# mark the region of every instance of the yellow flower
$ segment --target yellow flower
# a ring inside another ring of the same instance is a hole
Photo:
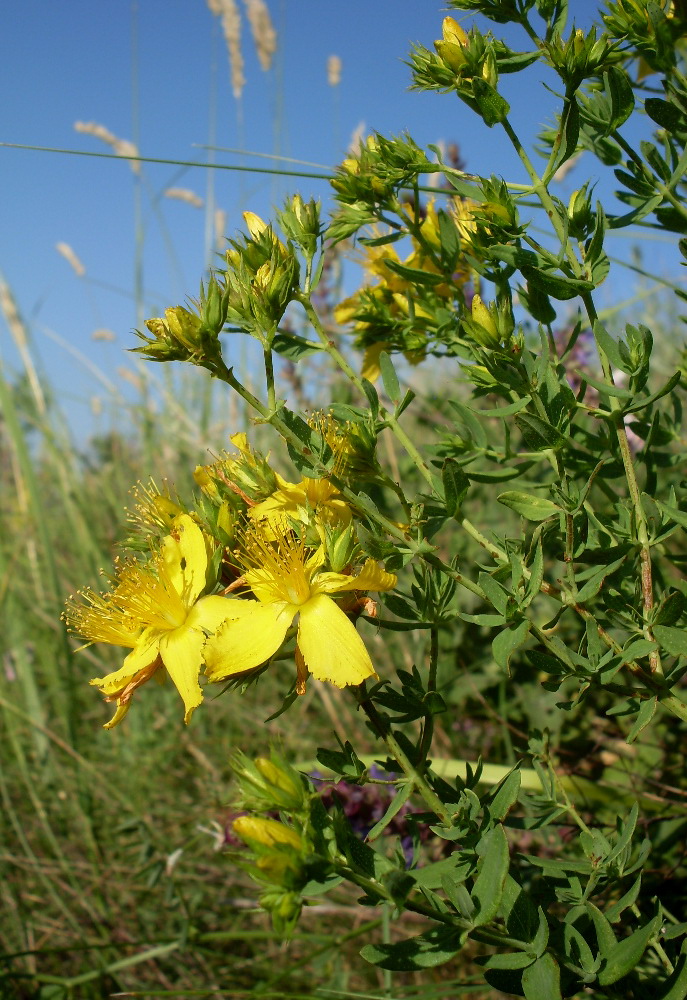
[[[205,538],[201,530],[189,515],[183,514],[173,520],[172,533],[163,539],[160,550],[146,566],[131,560],[119,568],[113,593],[100,595],[88,590],[83,593],[86,603],[69,602],[65,617],[71,629],[91,642],[104,642],[131,648],[121,668],[103,677],[89,682],[103,691],[106,701],[116,701],[116,712],[105,728],[112,728],[127,714],[134,691],[161,670],[166,669],[184,702],[186,724],[203,697],[198,680],[203,659],[202,652],[207,634],[215,631],[239,602],[218,596],[198,597],[205,588],[208,557]]]
[[[256,598],[230,602],[240,617],[227,621],[207,643],[205,650],[206,673],[213,682],[260,666],[277,652],[295,618],[299,616],[296,658],[298,673],[297,691],[303,694],[308,671],[318,680],[329,681],[339,687],[359,684],[376,674],[365,645],[347,615],[329,595],[357,590],[390,591],[396,584],[396,576],[384,571],[370,558],[356,577],[322,571],[322,549],[309,556],[302,541],[273,524],[269,533],[267,527],[258,525],[246,536],[243,561],[247,568],[245,579]]]
[[[251,520],[258,521],[265,519],[271,524],[278,523],[283,524],[286,517],[307,525],[313,521],[322,537],[324,524],[333,527],[343,527],[350,523],[352,515],[349,506],[343,499],[338,489],[326,479],[315,479],[305,478],[298,484],[289,483],[276,473],[279,489],[264,501],[251,508],[248,513]]]

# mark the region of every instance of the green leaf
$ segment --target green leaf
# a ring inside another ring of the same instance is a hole
[[[532,398],[529,394],[509,404],[504,406],[485,409],[479,411],[482,415],[492,417],[504,417],[512,415],[526,408]]]
[[[560,144],[553,162],[548,165],[545,180],[553,176],[560,166],[576,153],[580,130],[580,118],[579,107],[574,96],[567,101],[559,123]]]
[[[379,401],[377,392],[373,384],[366,379],[361,379],[363,389],[368,401],[373,419],[376,420],[379,412]]]
[[[558,300],[567,300],[594,289],[594,283],[586,280],[571,278],[539,268],[524,266],[519,269],[530,285],[534,285],[544,293]]]
[[[470,478],[472,482],[491,483],[504,482],[519,478],[535,463],[531,461],[521,462],[518,466],[507,468],[502,468],[492,471],[470,471]]]
[[[535,450],[553,449],[562,447],[565,442],[565,438],[558,429],[547,421],[533,414],[524,412],[516,415],[515,422],[522,433],[528,448]]]
[[[502,823],[513,805],[517,800],[521,784],[521,773],[519,769],[515,769],[504,778],[494,790],[486,807],[491,819]]]
[[[588,579],[582,588],[578,591],[578,602],[582,603],[591,599],[599,593],[607,577],[611,575],[622,565],[626,558],[626,553],[621,558],[598,570]]]
[[[506,969],[510,970],[517,969],[523,969],[532,964],[533,960],[532,955],[527,952],[519,951],[518,952],[500,953],[490,956],[486,963],[486,968],[493,969]]]
[[[446,279],[441,275],[430,272],[417,268],[413,268],[392,259],[386,258],[384,262],[386,267],[390,270],[409,281],[417,285],[432,286],[439,284]]]
[[[454,887],[463,882],[469,875],[473,866],[469,860],[460,860],[461,856],[459,852],[455,853],[448,857],[420,868],[410,870],[417,886],[433,890],[445,887],[447,883]]]
[[[466,888],[462,883],[458,884],[448,876],[444,876],[441,882],[441,886],[448,899],[465,920],[472,920],[475,912],[475,906]]]
[[[687,600],[682,592],[678,591],[674,591],[663,599],[657,610],[656,615],[654,620],[656,625],[675,625],[680,619],[684,611],[687,604]]]
[[[544,954],[525,970],[522,977],[522,986],[527,1000],[562,1000],[560,985],[560,968],[554,958],[549,954]]]
[[[595,928],[600,954],[605,959],[612,953],[617,946],[617,940],[610,924],[606,916],[593,904],[589,902],[585,903],[586,911],[591,915]]]
[[[655,625],[653,631],[656,639],[664,650],[673,656],[687,656],[687,630],[672,627]]]
[[[499,996],[503,995],[523,997],[522,980],[522,973],[518,970],[486,968],[484,972],[484,978],[489,985],[499,992]]]
[[[481,572],[478,578],[479,584],[489,601],[501,615],[505,615],[508,605],[509,595],[499,583],[488,573]]]
[[[411,389],[407,389],[403,397],[397,405],[395,411],[395,417],[399,418],[416,397],[416,393]]]
[[[461,931],[450,927],[438,927],[419,936],[407,939],[391,944],[368,944],[361,949],[360,954],[364,960],[378,967],[392,971],[407,972],[436,967],[450,960],[461,948]]]
[[[272,349],[289,360],[296,362],[303,358],[323,350],[322,346],[306,339],[289,333],[281,332],[277,334],[272,342]]]
[[[634,109],[635,101],[632,85],[628,75],[621,67],[612,66],[604,74],[605,89],[611,100],[611,112],[608,124],[608,134],[621,126],[629,117]]]
[[[649,923],[618,943],[607,954],[598,976],[599,984],[603,986],[611,985],[626,975],[639,963],[650,940],[659,930],[661,923],[661,917],[658,913]]]
[[[685,116],[676,105],[668,102],[659,98],[648,97],[645,101],[645,109],[649,117],[661,127],[672,133],[679,129],[684,129],[687,124]]]
[[[562,512],[562,508],[550,500],[529,494],[516,491],[507,491],[497,497],[498,502],[510,508],[528,520],[540,522]]]
[[[623,409],[624,414],[628,414],[637,412],[671,392],[674,387],[681,381],[681,372],[677,370],[665,385],[660,389],[630,406]]]
[[[526,641],[532,623],[526,619],[515,626],[511,626],[498,634],[492,643],[492,650],[495,662],[508,672],[511,655]]]
[[[668,505],[657,499],[653,499],[658,507],[666,516],[674,521],[683,528],[687,528],[687,512],[681,510],[673,506]]]
[[[669,978],[654,996],[651,1000],[684,1000],[687,996],[687,939],[682,945],[679,957],[673,972]]]
[[[534,284],[527,282],[526,287],[518,286],[518,296],[521,304],[534,319],[543,324],[550,324],[554,322],[557,316],[556,310],[551,303],[549,298],[542,288]]]
[[[388,397],[396,405],[400,399],[400,385],[395,370],[388,353],[386,351],[382,351],[379,358],[379,362],[383,384]]]
[[[519,883],[509,874],[505,884],[501,904],[500,916],[504,919],[509,935],[517,939],[527,942],[533,941],[537,934],[540,923],[538,910]]]
[[[627,374],[631,374],[633,370],[632,366],[629,362],[629,354],[624,344],[626,354],[621,354],[619,342],[609,335],[604,326],[596,319],[593,325],[594,336],[598,346],[608,358],[612,365]]]
[[[442,468],[442,479],[444,490],[444,494],[447,516],[456,518],[470,486],[470,480],[456,461],[452,459],[447,459]]]
[[[360,777],[365,771],[365,765],[357,756],[348,740],[343,751],[336,751],[325,748],[318,748],[316,756],[318,761],[326,768],[337,774],[353,777]]]
[[[510,105],[498,92],[485,81],[479,77],[473,77],[472,83],[473,96],[485,124],[490,127],[505,120],[510,110]]]
[[[452,399],[448,403],[457,413],[470,434],[472,442],[477,449],[486,449],[489,445],[487,434],[481,422],[471,409],[467,406],[460,402]]]
[[[641,873],[629,890],[616,902],[606,909],[605,914],[608,921],[615,923],[619,921],[624,910],[634,904],[638,897],[642,878]]]
[[[543,546],[540,538],[537,543],[534,556],[530,568],[530,575],[521,605],[522,609],[527,608],[540,591],[544,575]]]
[[[591,376],[588,372],[577,369],[575,373],[580,379],[599,391],[601,393],[622,399],[629,400],[633,399],[635,394],[630,390],[614,385],[610,385],[601,379]]]
[[[638,715],[627,737],[626,742],[632,744],[643,730],[651,721],[655,713],[657,705],[657,697],[653,696],[642,702]]]
[[[508,843],[502,825],[497,825],[485,835],[481,843],[484,848],[480,869],[474,884],[471,895],[476,907],[475,926],[481,926],[491,921],[498,912],[509,867],[509,856]]]
[[[412,781],[408,781],[393,797],[384,815],[372,828],[367,835],[367,839],[370,843],[383,833],[384,830],[403,807],[413,793],[414,787]]]

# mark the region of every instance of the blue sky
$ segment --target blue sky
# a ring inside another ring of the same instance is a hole
[[[458,142],[469,170],[524,181],[523,171],[497,129],[487,130],[457,98],[407,92],[409,72],[403,62],[414,40],[431,47],[445,12],[434,0],[350,0],[345,5],[327,0],[268,0],[280,43],[272,70],[260,70],[246,23],[243,32],[246,84],[240,103],[232,96],[226,50],[219,26],[203,0],[70,0],[62,5],[42,0],[9,0],[4,7],[0,142],[106,152],[104,143],[74,130],[76,120],[101,123],[119,138],[137,139],[142,155],[180,160],[205,160],[213,130],[216,144],[330,164],[341,158],[357,125],[392,135],[407,129],[419,143]],[[13,292],[41,365],[82,436],[90,430],[90,397],[104,392],[94,375],[54,339],[55,335],[80,352],[126,394],[131,391],[116,369],[134,364],[125,349],[134,345],[135,180],[127,162],[0,147],[0,179],[2,183],[0,272]],[[207,169],[145,164],[140,187],[146,317],[196,294],[205,259],[205,211],[161,196],[168,186],[188,187],[207,199]],[[226,213],[229,236],[240,226],[244,207],[268,217],[271,205],[293,190],[328,198],[326,183],[214,171],[214,200]],[[538,81],[536,72],[503,79],[503,90],[513,107],[513,125],[530,142],[557,103]],[[651,266],[680,279],[675,254],[660,244],[648,244]],[[598,167],[586,157],[559,189],[564,199]],[[0,360],[13,371],[19,362],[6,328],[0,318]],[[60,241],[70,244],[87,270],[80,279],[54,247]],[[325,66],[331,53],[340,56],[343,66],[340,86],[328,87]],[[593,0],[571,3],[578,25],[586,27],[598,6]],[[217,152],[217,162],[269,166],[269,161]],[[605,294],[630,292],[629,280],[618,271]],[[114,331],[115,341],[92,340],[98,327]],[[527,39],[504,29],[514,47],[527,48]]]

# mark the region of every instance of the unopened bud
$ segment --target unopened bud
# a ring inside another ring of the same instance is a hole
[[[252,239],[256,240],[264,233],[267,228],[267,224],[256,214],[250,211],[244,211],[243,217],[250,235]]]
[[[301,837],[295,830],[276,820],[247,815],[236,818],[233,823],[233,829],[236,834],[249,845],[256,845],[267,848],[278,848],[286,847],[301,851],[305,845]]]

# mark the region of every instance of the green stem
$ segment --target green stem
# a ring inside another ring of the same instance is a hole
[[[227,384],[242,398],[264,418],[269,418],[271,414],[269,409],[241,383],[237,380],[233,374],[233,369],[228,368],[222,361],[216,367],[213,373],[219,379]]]
[[[452,822],[452,814],[428,783],[422,771],[414,766],[396,739],[388,721],[378,713],[376,707],[368,695],[363,684],[359,690],[362,695],[359,699],[359,704],[367,716],[374,731],[385,743],[390,753],[422,797],[430,810],[436,814],[446,826],[450,826]]]
[[[272,414],[276,409],[276,399],[273,362],[271,347],[264,347],[264,359],[267,393],[268,408]]]
[[[571,248],[554,202],[549,193],[545,183],[540,178],[520,140],[507,119],[504,119],[501,124],[515,149],[532,182],[532,190],[536,195],[550,220],[561,243],[561,247],[565,247],[566,256],[574,274],[579,278],[582,268]]]
[[[349,379],[364,396],[365,390],[360,376],[355,372],[330,338],[322,325],[321,321],[308,296],[301,291],[295,297],[297,301],[301,303],[309,320],[317,334],[325,350]]]
[[[649,620],[654,603],[651,553],[651,549],[646,518],[641,500],[641,496],[635,472],[633,458],[630,448],[622,416],[622,404],[617,397],[609,394],[610,409],[614,416],[614,422],[630,498],[634,513],[637,537],[640,548],[641,585],[644,615],[643,633],[648,640],[653,640]],[[604,376],[609,386],[614,384],[613,374],[610,362],[601,347],[597,344]],[[593,329],[598,318],[593,300],[590,293],[584,293],[582,297]],[[658,652],[654,651],[649,655],[652,672],[663,673]]]
[[[432,626],[430,633],[429,665],[427,687],[427,692],[436,692],[436,686],[439,646],[437,626]],[[434,731],[434,714],[430,711],[424,719],[418,751],[420,766],[424,766],[430,752]]]

